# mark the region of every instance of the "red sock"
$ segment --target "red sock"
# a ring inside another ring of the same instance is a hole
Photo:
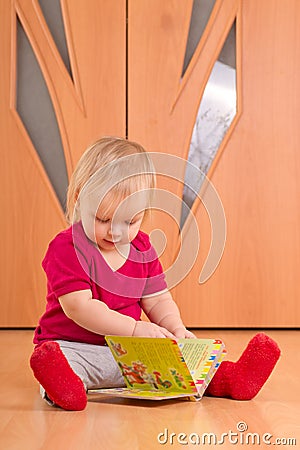
[[[66,410],[82,410],[86,407],[87,401],[87,397],[84,385],[81,379],[75,374],[61,350],[57,342],[50,341],[44,343],[40,346],[36,347],[30,359],[30,365],[36,378],[46,391],[48,397],[57,405]]]
[[[237,362],[226,361],[222,362],[220,366],[205,392],[206,395],[231,398],[237,400],[249,400],[256,396],[270,375],[280,355],[280,350],[277,344],[269,337],[263,333],[259,333],[252,338],[241,356]]]

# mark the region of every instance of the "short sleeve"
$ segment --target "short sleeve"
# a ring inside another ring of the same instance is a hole
[[[48,282],[48,295],[54,294],[58,297],[74,291],[91,289],[91,282],[88,272],[83,267],[78,258],[76,251],[74,247],[71,233],[60,233],[50,244],[42,264],[42,266],[46,274]]]

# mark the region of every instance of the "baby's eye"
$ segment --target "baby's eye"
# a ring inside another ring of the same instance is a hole
[[[110,219],[104,219],[96,217],[96,221],[100,223],[108,223]]]

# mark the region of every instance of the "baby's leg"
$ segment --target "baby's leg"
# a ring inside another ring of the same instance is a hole
[[[123,379],[108,347],[65,341],[53,341],[47,342],[36,348],[30,360],[30,364],[33,370],[35,376],[45,391],[43,397],[66,410],[81,410],[85,408],[87,401],[86,391],[89,389],[107,387],[119,387],[124,385]]]
[[[86,390],[99,388],[120,387],[125,386],[124,381],[119,368],[112,355],[108,346],[104,346],[80,343],[76,342],[63,341],[57,340],[61,350],[67,359],[74,372],[81,378],[85,386]]]
[[[237,362],[226,361],[222,362],[220,366],[204,394],[219,397],[226,397],[238,400],[250,400],[258,393],[270,375],[280,355],[280,350],[276,343],[269,337],[263,333],[259,333],[253,337]]]
[[[87,402],[86,389],[81,379],[71,368],[66,358],[62,352],[58,343],[54,341],[44,342],[41,346],[36,347],[30,359],[30,365],[36,378],[44,389],[46,397],[55,404],[66,410],[83,410]]]

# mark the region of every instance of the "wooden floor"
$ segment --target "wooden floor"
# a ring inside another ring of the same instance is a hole
[[[267,333],[277,341],[282,350],[282,356],[266,385],[254,400],[246,402],[204,397],[199,403],[183,401],[153,402],[124,400],[90,396],[87,408],[81,412],[69,412],[48,406],[39,396],[38,386],[31,373],[28,362],[32,347],[31,341],[32,331],[11,331],[0,331],[0,351],[2,355],[0,369],[0,450],[61,450],[101,450],[120,449],[125,450],[171,448],[212,448],[207,438],[205,446],[201,442],[204,433],[214,433],[210,437],[212,445],[214,439],[220,442],[214,446],[225,449],[236,448],[264,448],[267,444],[263,442],[263,438],[270,443],[276,445],[276,439],[281,439],[280,443],[286,448],[300,448],[300,372],[299,331],[272,330]],[[218,337],[225,341],[229,354],[228,359],[235,360],[256,331],[220,330],[205,330],[196,332],[199,337]],[[238,433],[225,436],[222,444],[222,434]],[[247,427],[247,431],[242,431],[243,427]],[[252,438],[256,443],[252,445]]]

